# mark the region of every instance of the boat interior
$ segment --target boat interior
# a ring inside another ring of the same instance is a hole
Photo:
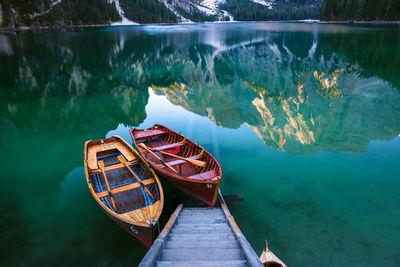
[[[219,176],[219,166],[214,159],[199,146],[193,142],[174,132],[166,128],[162,127],[156,125],[149,129],[143,130],[138,130],[136,128],[133,132],[137,146],[141,149],[147,159],[155,164],[164,171],[173,174],[186,178],[194,180],[203,181],[215,180],[215,178]],[[193,164],[187,161],[155,151],[153,151],[156,155],[177,171],[176,173],[165,165],[162,162],[149,152],[138,145],[143,142],[147,147],[172,154],[189,159],[205,161],[207,163],[202,167]]]
[[[159,186],[155,178],[153,173],[140,157],[134,154],[129,147],[115,139],[111,138],[100,141],[90,141],[87,148],[87,161],[89,181],[95,193],[102,203],[115,213],[119,215],[126,215],[127,219],[145,223],[153,219],[158,219],[161,212],[162,204],[160,200],[160,193]],[[142,184],[149,190],[150,195],[138,181],[134,174],[140,179]],[[117,157],[122,156],[126,161],[126,165],[121,162]],[[104,172],[101,170],[99,162],[103,161],[104,167]],[[111,197],[107,186],[107,181],[110,189]]]

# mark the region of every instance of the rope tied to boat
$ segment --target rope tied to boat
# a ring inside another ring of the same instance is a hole
[[[153,224],[153,222],[156,222],[157,227],[158,231],[158,235],[160,235],[160,227],[159,223],[157,219],[152,219],[148,220],[148,224],[149,223]]]

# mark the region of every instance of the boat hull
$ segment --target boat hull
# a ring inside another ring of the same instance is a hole
[[[132,139],[139,152],[148,162],[158,175],[171,184],[187,194],[201,201],[209,207],[213,207],[217,199],[219,186],[222,176],[222,170],[219,163],[212,155],[199,145],[180,134],[160,124],[156,124],[152,127],[147,129],[131,129],[130,132]],[[159,161],[152,159],[150,155],[138,145],[142,142],[150,146],[160,141],[154,140],[161,137],[164,132],[164,140],[168,140],[167,143],[172,143],[171,146],[165,145],[165,141],[163,147],[170,147],[177,144],[179,145],[180,156],[187,158],[197,155],[199,160],[206,162],[205,168],[200,168],[196,167],[198,171],[196,177],[188,176],[181,176],[181,173],[187,173],[188,165],[181,167],[181,165],[173,165],[177,172],[177,173],[172,172],[167,166],[163,165]],[[205,173],[210,173],[210,171],[214,171],[213,176],[205,178],[199,176]]]
[[[193,197],[201,201],[205,204],[210,207],[214,207],[218,194],[219,182],[205,182],[199,183],[201,182],[190,181],[182,179],[178,179],[161,171],[156,168],[158,166],[154,166],[150,163],[154,169],[155,169],[157,174],[162,178],[180,190]]]
[[[156,232],[155,225],[148,226],[150,227],[145,227],[138,225],[132,224],[122,221],[105,211],[104,211],[110,219],[111,219],[127,232],[131,235],[136,238],[141,242],[149,249],[152,245],[154,241]]]

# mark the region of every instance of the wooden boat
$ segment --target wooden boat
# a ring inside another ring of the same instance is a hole
[[[149,162],[159,175],[170,183],[186,193],[200,200],[210,207],[214,206],[218,195],[218,190],[222,175],[222,170],[219,163],[212,155],[199,145],[188,139],[176,132],[160,124],[156,124],[152,127],[147,129],[131,129],[130,133],[134,143],[141,153]]]
[[[156,225],[163,209],[164,200],[163,191],[159,180],[156,174],[142,157],[127,143],[120,136],[113,136],[110,138],[94,141],[86,141],[84,149],[84,161],[86,178],[91,194],[108,216],[123,228],[138,239],[148,247],[151,247],[156,233]]]
[[[276,255],[269,250],[267,239],[265,242],[265,247],[260,257],[261,262],[263,263],[265,267],[287,267]]]

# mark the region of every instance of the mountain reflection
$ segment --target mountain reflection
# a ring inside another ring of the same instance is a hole
[[[41,34],[41,38],[29,33],[9,37],[1,36],[6,41],[1,48],[0,85],[2,89],[1,121],[2,137],[18,138],[16,132],[23,128],[31,132],[47,132],[51,142],[59,138],[70,138],[79,150],[85,139],[102,137],[120,123],[128,125],[138,125],[144,120],[149,86],[158,94],[165,95],[171,102],[199,115],[206,116],[219,126],[237,128],[244,123],[253,129],[266,145],[289,153],[306,154],[333,149],[358,153],[363,153],[372,139],[390,140],[400,133],[400,96],[396,80],[385,81],[382,77],[369,74],[375,68],[363,59],[351,58],[351,62],[345,57],[347,52],[333,50],[327,43],[328,28],[316,25],[276,24],[261,24],[257,27],[251,24],[235,25],[147,26],[135,28],[107,28],[95,31],[59,33],[49,32]],[[7,146],[6,139],[2,138],[2,146]],[[357,28],[351,38],[357,38]]]
[[[203,44],[195,44],[186,50],[172,53],[165,57],[156,60],[156,65],[164,65],[166,57],[170,60],[175,71],[169,84],[165,85],[165,81],[154,82],[152,87],[156,93],[165,95],[171,102],[193,112],[207,117],[220,126],[232,128],[237,128],[243,123],[247,123],[268,146],[295,154],[306,154],[334,149],[364,154],[370,141],[378,139],[389,140],[398,135],[400,122],[400,93],[387,82],[375,76],[364,76],[362,67],[343,58],[334,53],[326,53],[319,43],[318,35],[313,31],[306,33],[287,33],[281,36],[263,32],[247,33],[248,38],[229,45],[223,42],[230,37],[222,35],[216,42],[213,32],[210,39],[203,38]],[[147,66],[150,72],[154,62]]]

